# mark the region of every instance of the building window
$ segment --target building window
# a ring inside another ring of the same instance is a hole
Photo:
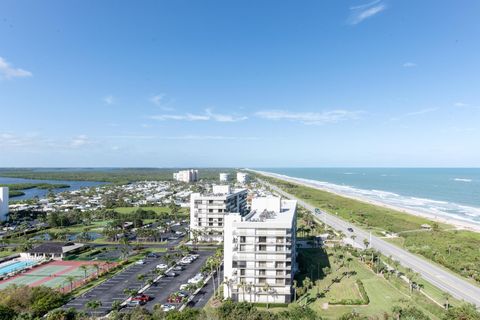
[[[266,251],[267,246],[265,245],[259,245],[258,247],[258,251]]]
[[[260,238],[259,236],[257,241],[260,243],[266,243],[266,237],[265,236],[261,236]]]
[[[283,243],[285,239],[283,238],[285,237],[277,237],[276,240],[277,243]]]
[[[280,270],[277,270],[276,273],[277,276],[283,276],[284,274],[284,272]]]
[[[238,251],[246,251],[246,245],[240,245],[240,250]]]
[[[209,213],[213,213],[213,209],[209,209]]]
[[[284,279],[276,279],[275,284],[279,285],[283,285],[285,283]]]
[[[280,251],[284,251],[283,246],[281,246],[277,245],[276,247],[276,251],[279,252]]]
[[[265,261],[259,261],[258,263],[258,267],[266,267],[267,266],[267,262]]]
[[[266,270],[262,269],[260,270],[259,271],[259,275],[262,276],[266,276]]]
[[[283,262],[276,262],[275,264],[275,268],[283,268],[284,266]]]
[[[258,283],[261,284],[265,284],[266,282],[266,278],[258,278]]]
[[[240,274],[241,276],[245,276],[246,272],[246,270],[244,269],[240,269]]]
[[[244,242],[242,243],[246,242],[246,237],[244,236],[240,236],[240,242]]]

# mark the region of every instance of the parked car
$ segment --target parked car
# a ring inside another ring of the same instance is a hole
[[[347,230],[350,232],[353,232],[354,231],[353,228],[349,227]]]
[[[145,261],[142,259],[135,262],[136,265],[141,265],[145,264]]]
[[[181,297],[184,298],[189,296],[189,293],[185,291],[178,291],[176,294]]]
[[[136,300],[144,302],[147,302],[153,299],[154,298],[150,296],[145,294],[141,294],[136,296],[131,299],[132,300],[136,301]]]
[[[167,272],[166,271],[165,276],[170,277],[175,277],[178,275],[174,272],[170,271],[171,272]]]
[[[175,306],[170,304],[163,304],[165,305],[161,305],[162,311],[164,312],[168,312],[174,310],[175,310]]]
[[[165,264],[159,264],[155,267],[158,269],[168,269],[168,266]]]
[[[182,266],[180,265],[178,265],[174,267],[173,270],[176,271],[183,271],[185,268]]]
[[[160,255],[156,253],[151,252],[147,254],[147,257],[150,258],[158,258]]]
[[[133,299],[129,301],[128,301],[127,305],[132,307],[141,306],[139,305],[144,305],[145,303],[145,301],[137,300],[133,300]]]
[[[197,274],[192,278],[188,280],[188,283],[191,284],[197,284],[201,281],[203,280],[203,275],[200,273]]]

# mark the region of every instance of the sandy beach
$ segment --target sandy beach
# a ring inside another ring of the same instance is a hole
[[[453,228],[472,231],[476,232],[480,232],[480,224],[460,219],[456,219],[449,216],[438,215],[419,210],[413,210],[409,208],[405,208],[362,197],[358,196],[353,196],[349,194],[345,194],[317,184],[305,181],[302,179],[263,171],[251,170],[252,171],[267,176],[299,184],[335,194],[344,197],[374,205],[379,206],[412,215],[425,218],[435,222],[451,225]]]

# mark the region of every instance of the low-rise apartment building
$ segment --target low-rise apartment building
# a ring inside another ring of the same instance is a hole
[[[224,292],[224,297],[236,301],[280,303],[289,303],[293,294],[292,288],[293,278],[296,267],[296,252],[295,248],[296,236],[296,200],[285,200],[272,196],[253,199],[250,213],[244,217],[233,214],[225,216],[224,259],[224,273],[225,277]]]
[[[237,213],[243,217],[247,212],[247,189],[232,189],[227,185],[218,185],[213,187],[211,193],[206,194],[192,193],[190,199],[190,235],[192,239],[197,239],[200,241],[223,241],[224,219],[226,214],[233,213]]]

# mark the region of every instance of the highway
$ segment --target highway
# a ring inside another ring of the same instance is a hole
[[[288,198],[297,200],[299,205],[303,206],[320,220],[335,229],[341,231],[348,237],[355,235],[356,237],[354,241],[360,246],[364,247],[364,239],[371,240],[370,246],[386,256],[390,256],[395,260],[399,261],[404,267],[410,268],[421,275],[423,279],[429,282],[444,291],[449,293],[454,297],[475,304],[479,309],[480,305],[480,288],[472,284],[460,277],[428,261],[405,250],[387,242],[378,237],[372,235],[368,232],[335,216],[321,210],[319,213],[315,213],[315,207],[287,193],[276,186],[263,181],[262,182],[280,194]],[[291,182],[305,184],[294,179],[286,179],[273,174],[271,175],[261,171],[261,174],[284,180]],[[354,232],[348,231],[348,228],[352,228]]]

